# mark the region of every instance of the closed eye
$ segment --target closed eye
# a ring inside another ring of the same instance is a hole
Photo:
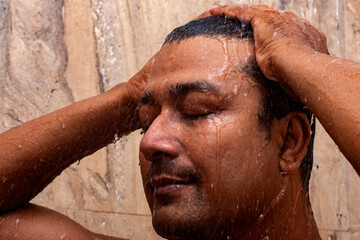
[[[201,113],[199,114],[200,113],[191,114],[187,114],[183,113],[182,116],[184,119],[189,120],[195,120],[203,118],[215,113],[215,112],[210,111],[210,112]]]

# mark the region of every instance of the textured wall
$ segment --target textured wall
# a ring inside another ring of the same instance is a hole
[[[330,51],[334,55],[360,61],[360,22],[358,14],[360,10],[360,2],[356,0],[310,0],[222,1],[208,0],[204,1],[190,0],[59,0],[2,0],[0,4],[0,115],[2,131],[26,121],[74,102],[103,92],[120,82],[126,81],[160,48],[165,37],[173,28],[185,23],[203,11],[215,4],[251,2],[257,4],[266,4],[274,7],[293,10],[323,30],[328,37]],[[66,170],[33,201],[56,210],[69,216],[91,230],[107,234],[134,239],[160,239],[152,230],[150,213],[143,195],[138,163],[138,144],[140,137],[139,133],[134,133],[102,149]],[[314,168],[311,183],[311,200],[318,225],[324,239],[333,239],[354,240],[360,238],[360,180],[322,128],[318,125]]]

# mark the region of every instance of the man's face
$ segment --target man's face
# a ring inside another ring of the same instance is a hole
[[[258,122],[258,111],[261,106],[261,90],[254,80],[245,73],[241,69],[254,54],[253,42],[240,39],[228,39],[197,37],[176,43],[166,44],[162,49],[153,67],[146,90],[140,102],[139,114],[142,127],[147,129],[140,144],[140,163],[145,192],[153,217],[154,228],[159,234],[170,238],[174,235],[186,237],[202,234],[213,234],[220,231],[231,231],[232,225],[241,226],[254,223],[279,191],[280,175],[278,159],[279,151],[275,142],[268,138],[269,132],[261,129]]]

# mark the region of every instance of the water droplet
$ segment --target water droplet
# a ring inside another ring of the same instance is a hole
[[[104,227],[107,223],[106,219],[103,219],[102,217],[100,227]]]
[[[114,135],[114,139],[113,143],[117,142],[120,138],[119,137],[117,133]]]
[[[117,197],[117,200],[122,201],[120,202],[124,201],[124,197],[123,196],[119,194]]]
[[[18,145],[17,147],[20,151],[23,147],[22,145]]]
[[[336,216],[340,219],[341,217],[342,219],[343,215],[341,211],[339,211]]]
[[[14,237],[16,238],[18,236],[18,232],[20,220],[18,217],[15,222],[15,233]]]

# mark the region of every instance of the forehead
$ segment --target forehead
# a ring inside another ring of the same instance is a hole
[[[156,84],[156,88],[185,82],[208,81],[213,82],[217,85],[227,84],[231,84],[235,75],[237,80],[239,75],[243,74],[241,70],[245,65],[254,55],[254,46],[252,40],[230,38],[210,37],[212,38],[199,36],[198,37],[187,39],[180,42],[174,42],[165,44],[160,51],[158,56],[153,66],[149,79],[148,88],[153,88]],[[225,79],[229,81],[218,81]]]

